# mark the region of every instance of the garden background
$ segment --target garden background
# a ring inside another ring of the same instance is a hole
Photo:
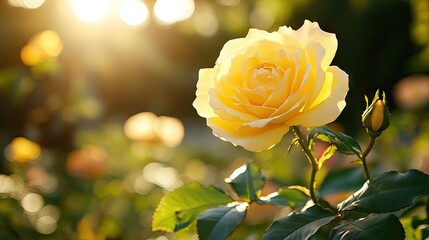
[[[348,134],[366,142],[360,118],[365,106],[364,94],[371,98],[377,89],[385,90],[392,118],[392,125],[378,140],[369,160],[374,172],[415,168],[429,173],[429,28],[429,7],[426,0],[246,0],[171,0],[118,0],[92,1],[64,0],[9,0],[0,2],[0,150],[0,239],[175,239],[174,235],[151,231],[151,218],[157,204],[165,193],[186,182],[195,181],[224,187],[222,181],[236,168],[250,159],[254,160],[271,180],[264,189],[267,193],[282,185],[307,185],[308,168],[299,149],[284,157],[292,134],[286,135],[281,143],[271,150],[258,153],[250,153],[216,138],[192,107],[200,68],[212,67],[224,43],[231,39],[245,36],[250,27],[273,31],[284,25],[298,29],[306,19],[318,22],[322,29],[336,34],[339,44],[334,63],[349,74],[349,89],[346,108],[331,128]],[[272,207],[263,209],[255,207],[248,215],[243,225],[232,235],[231,239],[259,239],[272,220],[283,209]],[[334,155],[327,164],[327,169],[350,167],[352,159]],[[330,200],[334,202],[345,196],[333,195]]]

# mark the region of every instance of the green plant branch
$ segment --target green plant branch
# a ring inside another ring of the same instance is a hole
[[[368,166],[366,160],[366,158],[369,153],[372,149],[374,145],[376,138],[371,136],[370,141],[367,147],[364,151],[360,157],[364,168],[365,174],[367,180],[370,180],[370,174]]]
[[[316,184],[316,177],[317,173],[319,170],[319,166],[316,158],[312,151],[310,149],[307,141],[304,137],[301,131],[299,126],[293,126],[291,127],[295,134],[298,139],[298,142],[303,150],[309,161],[311,166],[311,173],[309,190],[310,192],[310,196],[314,204],[319,205],[319,203],[315,192]]]

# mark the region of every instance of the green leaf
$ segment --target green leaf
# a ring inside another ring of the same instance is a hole
[[[363,169],[361,167],[357,168],[350,168],[333,171],[328,172],[321,185],[319,191],[319,197],[324,197],[330,194],[346,192],[354,192],[360,188],[364,183],[365,181],[363,173]]]
[[[328,127],[325,125],[320,127],[312,128],[308,136],[309,140],[317,138],[325,142],[331,143],[337,147],[337,151],[348,155],[361,154],[362,152],[360,146],[356,140],[349,136],[343,133],[339,132],[334,132]]]
[[[405,173],[400,173],[393,171],[385,173],[378,177],[366,182],[363,187],[343,202],[338,205],[339,211],[345,211],[350,210],[371,213],[382,213],[393,212],[412,205],[419,198],[425,196],[429,196],[429,176],[418,170],[410,170]]]
[[[296,189],[285,189],[281,188],[281,189],[266,196],[262,196],[258,199],[257,203],[260,204],[266,204],[282,206],[288,206],[294,208],[298,208],[302,207],[306,204],[309,199],[309,196],[308,196],[301,191],[300,191]]]
[[[334,145],[329,145],[325,150],[320,158],[319,157],[318,164],[320,168],[326,160],[327,160],[334,155],[337,149],[338,148]]]
[[[241,223],[245,217],[248,203],[234,203],[230,206],[224,206],[207,210],[198,216],[197,225],[197,229],[200,240],[211,240],[224,239],[234,231]]]
[[[258,166],[257,166],[252,162],[250,162],[236,169],[229,177],[225,179],[225,182],[229,183],[238,195],[243,201],[250,202],[254,200],[260,196],[260,192],[265,183],[265,178],[262,173]]]
[[[421,229],[415,229],[412,224],[413,218],[411,217],[407,217],[405,218],[400,218],[400,221],[404,229],[405,233],[405,239],[410,239],[419,240],[423,239],[421,238],[422,232],[421,234]]]
[[[371,214],[365,218],[349,221],[344,221],[339,225],[332,230],[329,239],[334,240],[375,240],[382,239],[397,240],[401,240],[405,239],[405,233],[401,223],[397,217],[392,214]]]
[[[425,239],[429,238],[429,217],[426,217],[426,219],[419,219],[418,216],[416,216],[412,219],[411,224],[412,228],[415,229],[415,233],[421,239]]]
[[[322,208],[316,205],[314,205],[305,211],[298,213],[295,212],[288,216],[284,218],[274,221],[267,230],[264,236],[263,235],[263,240],[277,240],[281,239],[286,240],[292,240],[299,239],[305,240],[309,238],[316,233],[318,229],[332,221],[337,217],[333,213]]]
[[[292,139],[290,144],[286,152],[286,155],[288,155],[292,149],[292,148],[298,144],[299,139],[300,138],[296,137]]]
[[[216,207],[231,202],[231,198],[221,191],[211,186],[207,188],[198,183],[189,183],[174,190],[163,197],[157,207],[153,216],[152,229],[154,231],[160,230],[168,232],[178,231],[179,230],[186,227],[194,221],[199,214],[209,208]]]

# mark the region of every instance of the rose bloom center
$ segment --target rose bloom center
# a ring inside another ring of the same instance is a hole
[[[250,88],[255,88],[263,86],[267,87],[270,89],[272,89],[276,87],[278,83],[279,79],[283,78],[283,71],[275,66],[271,65],[263,65],[254,69],[253,73],[252,74],[250,84]]]

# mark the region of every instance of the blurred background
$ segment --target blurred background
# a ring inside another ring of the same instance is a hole
[[[151,231],[151,215],[164,193],[192,180],[223,187],[223,180],[236,168],[250,159],[254,160],[271,180],[264,191],[269,192],[282,185],[307,184],[308,168],[300,150],[295,150],[285,156],[291,133],[286,135],[283,142],[271,150],[253,154],[217,139],[192,107],[200,68],[212,67],[226,40],[245,36],[250,27],[272,31],[285,24],[297,30],[306,19],[318,22],[322,29],[336,34],[339,44],[334,63],[350,75],[350,90],[347,97],[347,106],[332,128],[358,138],[364,145],[368,142],[361,126],[360,117],[365,107],[364,94],[371,99],[377,89],[385,90],[392,115],[392,126],[379,138],[370,160],[374,170],[419,168],[429,174],[429,6],[426,0],[149,0],[2,0],[0,4],[0,150],[0,239],[186,239],[193,238],[183,233],[175,235]],[[271,220],[278,215],[280,209],[254,206],[243,225],[230,239],[259,239]],[[320,175],[321,180],[327,171],[350,166],[353,159],[334,155]]]

